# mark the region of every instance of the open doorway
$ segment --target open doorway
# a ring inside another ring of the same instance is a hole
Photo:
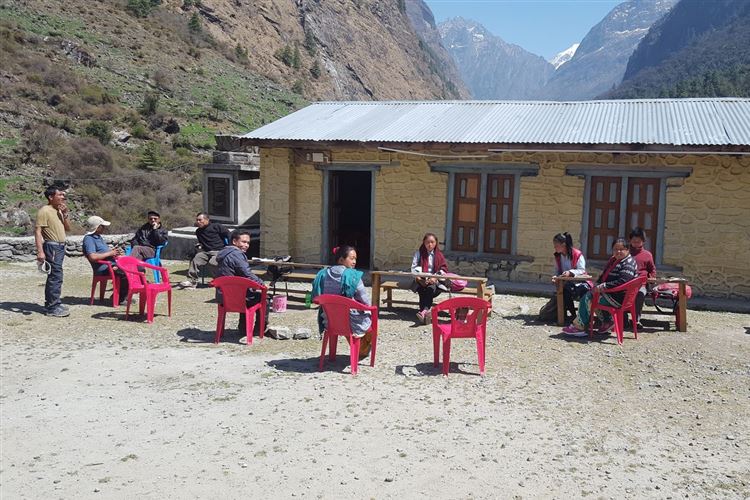
[[[341,245],[351,245],[355,247],[358,255],[357,268],[370,268],[371,258],[372,182],[372,171],[330,171],[328,223],[329,233],[328,238],[329,250]]]

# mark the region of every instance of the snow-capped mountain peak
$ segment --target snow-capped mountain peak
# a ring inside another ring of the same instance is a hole
[[[580,44],[581,43],[575,43],[568,48],[554,56],[549,62],[557,69],[564,64],[570,60],[574,55]]]

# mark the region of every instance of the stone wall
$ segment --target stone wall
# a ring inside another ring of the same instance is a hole
[[[697,295],[732,298],[750,298],[750,268],[741,256],[750,245],[750,160],[747,156],[614,154],[606,153],[504,153],[490,157],[493,163],[523,163],[539,165],[538,176],[521,177],[517,232],[517,257],[490,263],[466,258],[450,261],[453,272],[488,276],[493,279],[537,283],[548,283],[552,265],[552,235],[565,230],[573,234],[576,246],[581,244],[585,179],[565,173],[568,167],[586,166],[630,170],[673,170],[677,173],[690,171],[686,178],[672,177],[667,181],[662,274],[685,276]],[[383,165],[375,176],[375,267],[379,269],[405,269],[426,231],[435,232],[442,241],[445,237],[447,205],[448,175],[430,171],[431,158],[407,154],[393,154],[397,166]],[[303,162],[289,149],[262,150],[261,202],[263,245],[262,254],[292,254],[296,259],[321,262],[322,172]],[[382,153],[374,149],[335,149],[330,153],[335,161],[382,161]],[[464,151],[453,149],[449,154],[455,155]],[[592,272],[598,273],[597,265],[590,265]]]
[[[28,237],[0,237],[0,261],[34,261],[36,258],[36,249],[33,235]],[[83,251],[82,244],[83,240],[83,236],[68,236],[66,239],[66,256],[83,256]],[[133,238],[133,234],[113,235],[103,235],[103,239],[109,244],[115,245],[129,241]]]

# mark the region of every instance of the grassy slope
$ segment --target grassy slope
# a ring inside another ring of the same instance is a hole
[[[187,27],[190,13],[159,8],[146,18],[136,18],[124,10],[124,2],[67,1],[63,12],[58,12],[58,1],[32,1],[24,7],[8,3],[0,4],[0,77],[4,83],[0,92],[0,209],[19,207],[33,216],[40,202],[44,183],[54,178],[69,179],[71,204],[79,223],[94,212],[112,218],[116,229],[133,228],[147,208],[159,208],[171,225],[190,223],[192,215],[201,208],[199,163],[206,161],[215,133],[238,133],[254,129],[304,105],[304,98],[252,72],[232,51],[200,32],[191,32]],[[84,139],[91,122],[102,122],[113,130],[134,134],[127,144],[99,146],[91,139]],[[76,62],[65,50],[66,45],[94,56],[96,63],[90,67]],[[139,113],[147,93],[158,96],[158,107],[155,113]],[[169,135],[162,128],[173,117],[181,127],[179,133]],[[21,230],[7,222],[0,231],[17,235]],[[144,160],[148,148],[158,158],[156,164]],[[116,199],[130,199],[127,207],[112,206]]]

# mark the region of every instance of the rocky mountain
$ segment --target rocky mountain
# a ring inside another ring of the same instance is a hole
[[[212,34],[221,40],[246,47],[257,71],[265,76],[292,84],[303,81],[306,96],[316,99],[441,99],[462,97],[459,83],[443,75],[435,52],[414,33],[406,8],[414,2],[370,2],[346,0],[300,0],[290,1],[268,0],[212,0],[199,3],[211,6],[212,14],[217,20],[211,23]],[[292,54],[292,65],[287,64],[278,57],[285,52]]]
[[[479,99],[534,99],[538,97],[544,84],[554,74],[554,67],[543,58],[531,53],[516,45],[507,43],[484,28],[480,23],[458,17],[441,23],[438,27],[443,44],[454,59],[461,75],[474,98]]]
[[[629,60],[622,84],[607,96],[621,98],[650,97],[703,97],[750,96],[750,3],[746,0],[716,0],[709,2],[698,0],[681,0],[671,11],[651,28]]]
[[[545,86],[540,95],[543,99],[560,100],[569,100],[590,99],[610,90],[621,82],[630,56],[653,24],[671,9],[677,0],[628,0],[615,7],[604,19],[591,29],[581,42],[573,57],[558,69]]]
[[[460,82],[444,75],[438,52],[430,46],[427,27],[417,35],[407,15],[407,1],[322,0],[65,0],[0,0],[0,232],[19,234],[30,231],[29,217],[38,207],[45,184],[56,180],[67,185],[74,217],[79,223],[94,212],[113,222],[112,230],[128,229],[148,209],[159,208],[169,225],[188,225],[201,207],[201,169],[215,145],[214,134],[246,132],[304,106],[309,100],[342,99],[453,99],[468,95]]]
[[[571,59],[580,45],[580,43],[575,43],[570,47],[559,53],[554,56],[550,61],[556,70]]]
[[[419,39],[420,46],[430,59],[429,67],[434,69],[437,74],[442,75],[448,86],[453,88],[456,97],[462,99],[469,99],[471,95],[463,80],[453,59],[444,47],[431,10],[423,0],[408,0],[406,4],[406,11],[411,24]]]

